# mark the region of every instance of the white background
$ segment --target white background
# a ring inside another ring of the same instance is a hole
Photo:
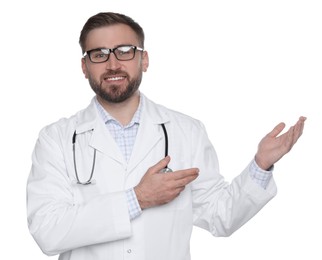
[[[258,215],[229,238],[215,238],[201,229],[194,229],[191,243],[192,259],[293,259],[321,259],[322,214],[321,209],[321,163],[322,127],[321,112],[322,26],[322,1],[304,0],[275,0],[179,1],[173,0],[153,1],[133,0],[109,1],[61,1],[12,0],[1,2],[0,13],[1,119],[1,181],[0,198],[1,212],[0,217],[1,259],[48,259],[40,250],[28,232],[26,219],[25,196],[26,183],[31,164],[31,155],[39,130],[44,126],[87,106],[93,94],[82,74],[80,64],[81,52],[78,42],[79,33],[87,18],[101,11],[115,11],[129,15],[142,25],[146,34],[146,47],[150,56],[150,67],[144,77],[141,89],[152,100],[200,119],[205,125],[219,156],[221,172],[229,181],[241,171],[253,157],[260,139],[278,123],[283,120],[289,128],[301,114],[308,117],[303,135],[291,152],[276,164],[274,175],[278,185],[278,196],[267,205]]]

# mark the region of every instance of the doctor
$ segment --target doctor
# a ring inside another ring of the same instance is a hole
[[[290,150],[302,133],[305,119],[301,116],[296,124],[283,134],[279,135],[285,126],[282,122],[262,139],[255,157],[229,185],[220,174],[216,153],[207,136],[204,126],[197,120],[154,103],[138,91],[143,73],[147,70],[149,63],[148,53],[144,49],[144,34],[142,28],[129,17],[115,13],[100,13],[90,18],[83,27],[80,37],[80,43],[83,53],[81,62],[83,72],[93,90],[96,94],[89,106],[68,119],[64,118],[44,128],[40,133],[32,156],[32,167],[27,186],[28,221],[30,232],[43,252],[48,255],[60,254],[59,259],[64,260],[116,259],[155,260],[190,260],[189,243],[193,225],[206,229],[216,236],[229,236],[257,213],[277,193],[272,175],[273,165]]]

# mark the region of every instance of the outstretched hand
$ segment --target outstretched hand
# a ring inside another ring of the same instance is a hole
[[[278,135],[282,132],[285,127],[284,123],[279,124],[269,133],[260,141],[257,152],[255,156],[255,160],[257,164],[261,169],[266,170],[268,169],[279,160],[292,149],[293,146],[297,141],[302,134],[304,126],[304,123],[306,119],[305,117],[300,117],[296,124],[289,129],[288,131],[279,136]]]

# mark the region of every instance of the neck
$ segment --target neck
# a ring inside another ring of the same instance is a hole
[[[130,123],[139,105],[140,100],[140,96],[139,91],[137,91],[128,99],[120,103],[111,103],[104,100],[98,96],[97,97],[98,102],[102,105],[105,110],[119,122],[124,126]]]

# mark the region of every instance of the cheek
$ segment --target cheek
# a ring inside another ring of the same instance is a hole
[[[86,66],[83,70],[84,75],[86,79],[92,79],[98,81],[96,80],[100,80],[101,76],[104,72],[105,71],[101,71],[97,68],[93,69],[87,67]]]

